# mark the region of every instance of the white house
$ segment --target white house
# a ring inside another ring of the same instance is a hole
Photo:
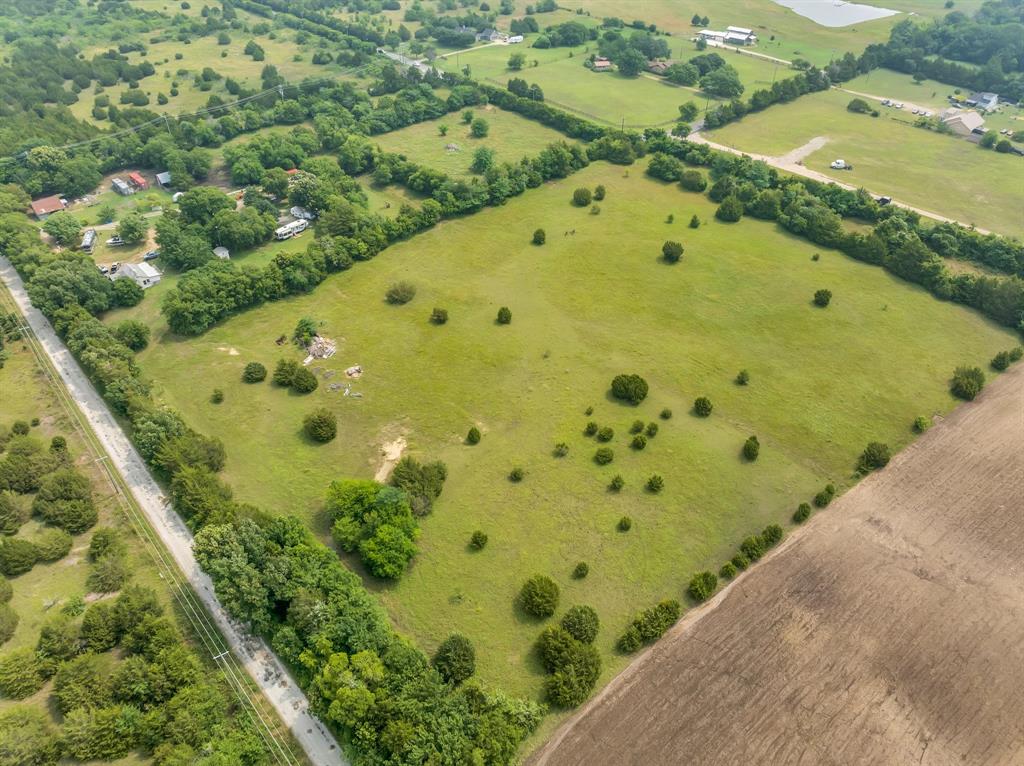
[[[745,45],[751,45],[757,43],[757,38],[751,29],[732,26],[728,26],[725,31],[720,31],[707,29],[698,31],[698,36],[706,40],[722,43],[740,46]]]
[[[152,266],[146,263],[134,264],[129,263],[127,264],[122,264],[118,270],[109,277],[113,280],[123,278],[127,278],[131,279],[142,288],[146,289],[160,282],[161,277],[161,273]]]
[[[227,247],[219,246],[213,249],[214,254],[218,259],[225,260],[230,260],[230,252]]]
[[[946,110],[941,117],[942,122],[955,133],[962,136],[968,136],[974,133],[983,133],[984,119],[977,111],[968,111],[952,108]]]
[[[304,219],[299,219],[283,225],[275,230],[275,239],[280,240],[286,240],[304,231],[308,226],[308,222]]]

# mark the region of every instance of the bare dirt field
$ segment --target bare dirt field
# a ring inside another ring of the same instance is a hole
[[[634,663],[529,759],[530,766],[706,764],[962,764],[983,765],[1024,763],[1024,364],[992,381],[977,401],[961,406],[878,473],[859,484],[708,605],[689,614],[665,638]]]

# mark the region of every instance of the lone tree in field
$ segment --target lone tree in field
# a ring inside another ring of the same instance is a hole
[[[887,444],[876,442],[871,442],[867,446],[861,456],[858,465],[858,471],[865,473],[882,468],[887,465],[891,458],[891,453]]]
[[[579,207],[586,207],[590,205],[592,200],[592,194],[589,188],[582,187],[575,190],[572,198],[573,204]]]
[[[744,386],[748,384],[750,378],[749,373],[745,370],[741,370],[737,375],[734,382],[738,385]]]
[[[743,456],[749,461],[754,461],[758,458],[760,445],[756,436],[752,435],[745,442],[742,449]]]
[[[482,138],[487,137],[489,130],[489,124],[484,118],[476,118],[472,121],[470,129],[471,135],[475,138]]]
[[[683,254],[684,249],[681,243],[672,241],[666,241],[662,247],[662,252],[663,258],[666,263],[673,264],[678,263]]]
[[[512,319],[510,308],[502,306],[498,311],[496,319],[497,323],[506,325],[511,323]]]
[[[304,421],[304,432],[312,439],[318,442],[325,443],[334,439],[337,431],[337,425],[336,416],[325,408],[317,408],[307,415]]]
[[[653,474],[648,480],[646,484],[646,489],[650,492],[656,494],[661,492],[664,487],[664,481],[661,475],[657,474]]]
[[[262,382],[267,377],[267,371],[265,366],[258,362],[251,362],[245,365],[242,377],[244,382],[249,383],[255,383]]]
[[[708,417],[712,412],[713,406],[710,400],[706,397],[699,397],[694,401],[693,409],[695,414],[701,417]]]
[[[475,671],[475,651],[469,639],[459,634],[452,634],[441,643],[433,660],[433,665],[445,680],[454,684],[458,684],[472,676]]]
[[[620,374],[615,377],[611,384],[611,389],[612,393],[615,398],[627,401],[635,405],[638,404],[645,399],[648,393],[648,384],[642,377],[636,374]]]
[[[541,575],[535,575],[525,582],[519,595],[520,604],[524,611],[534,616],[543,618],[550,617],[556,610],[559,598],[559,589],[557,585],[551,578]]]
[[[824,289],[820,289],[815,292],[813,301],[816,306],[821,307],[827,307],[831,301],[832,293],[830,290]]]
[[[478,444],[481,438],[481,432],[476,426],[472,426],[467,433],[466,442],[471,445],[475,445]]]
[[[697,214],[694,214],[691,219],[689,223],[689,228],[696,229],[700,227],[701,223],[700,219]]]
[[[416,293],[416,289],[414,285],[406,281],[402,281],[392,285],[386,292],[386,299],[389,304],[400,305],[407,303],[413,299]]]
[[[960,366],[955,369],[951,384],[951,392],[958,398],[969,401],[974,399],[981,391],[985,383],[985,376],[981,369],[977,367]]]
[[[300,366],[296,371],[292,379],[291,386],[293,391],[304,394],[313,392],[317,389],[319,384],[317,378],[308,368]]]
[[[532,240],[532,244],[537,245],[541,245],[545,244],[546,240],[546,234],[544,229],[538,227],[533,234]]]
[[[431,322],[436,325],[442,325],[447,323],[448,319],[448,311],[443,308],[435,307],[432,311],[430,318]]]

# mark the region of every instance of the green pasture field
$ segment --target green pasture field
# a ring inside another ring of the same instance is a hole
[[[804,96],[788,104],[775,106],[707,134],[712,141],[757,154],[780,155],[802,146],[817,135],[827,137],[830,142],[804,160],[805,166],[835,178],[960,221],[1011,236],[1024,237],[1024,159],[985,150],[966,140],[913,127],[911,113],[883,109],[879,119],[846,111],[851,95],[834,90]],[[828,166],[838,157],[855,166],[852,171],[833,171]]]
[[[392,217],[396,216],[404,203],[417,207],[424,198],[400,185],[390,185],[383,188],[373,184],[371,176],[364,176],[359,179],[368,199],[368,208],[370,212]]]
[[[486,120],[489,124],[488,137],[472,138],[469,125],[463,122],[461,113],[453,113],[438,119],[420,123],[372,138],[385,151],[403,154],[412,161],[454,176],[469,175],[474,153],[480,146],[493,149],[497,161],[517,162],[524,157],[532,157],[549,144],[567,140],[564,135],[537,122],[492,106],[472,108],[475,116]],[[442,124],[448,127],[447,135],[441,136],[438,129]],[[458,145],[459,151],[449,151],[445,148],[450,144]]]
[[[530,35],[523,45],[495,45],[440,59],[435,64],[449,71],[460,71],[469,64],[473,78],[503,86],[515,76],[540,86],[547,101],[608,124],[634,126],[645,126],[670,123],[678,119],[678,105],[692,100],[703,110],[718,101],[709,98],[698,88],[676,86],[660,77],[646,72],[631,78],[615,72],[596,73],[584,67],[584,61],[597,50],[596,41],[576,48],[535,49],[528,46],[537,35]],[[747,55],[726,51],[719,52],[737,70],[748,93],[758,88],[769,87],[774,77],[782,78],[796,74],[784,66]],[[669,38],[673,59],[688,60],[699,53],[689,40]],[[525,53],[527,60],[525,68],[517,72],[507,69],[507,63],[511,55],[517,52]]]
[[[947,97],[954,94],[955,87],[933,80],[924,80],[919,83],[915,82],[910,75],[887,69],[880,68],[843,83],[839,87],[844,89],[909,103],[935,110],[936,114],[950,105]],[[877,107],[884,112],[886,107]]]
[[[223,439],[229,456],[224,474],[239,501],[302,517],[327,540],[322,503],[328,482],[341,477],[372,478],[382,463],[382,446],[404,438],[412,455],[446,462],[449,478],[431,516],[423,518],[419,555],[399,584],[369,580],[398,626],[429,652],[452,630],[467,634],[476,645],[479,676],[511,692],[536,695],[543,675],[530,649],[543,624],[518,614],[512,603],[521,583],[534,572],[551,575],[562,588],[560,612],[576,602],[594,605],[604,624],[597,643],[605,662],[604,683],[629,661],[612,649],[634,612],[663,598],[681,598],[692,572],[721,565],[743,538],[772,522],[786,523],[795,508],[830,481],[849,487],[857,457],[867,442],[879,439],[896,450],[911,442],[914,417],[944,414],[956,404],[946,388],[953,367],[967,363],[981,365],[1018,339],[967,309],[943,302],[881,270],[812,245],[762,221],[720,224],[708,199],[646,178],[641,164],[626,168],[597,163],[566,180],[546,184],[502,206],[443,224],[325,282],[309,295],[276,302],[236,316],[195,339],[173,337],[155,311],[158,285],[140,307],[118,314],[147,320],[155,337],[138,359],[161,399],[206,433]],[[302,358],[304,351],[274,341],[309,316],[338,344],[337,356],[311,365],[321,377],[319,390],[303,397],[266,383],[242,384],[244,364]],[[324,446],[302,437],[301,418],[320,405],[338,414],[339,436]],[[642,374],[651,385],[648,399],[635,408],[609,398],[611,377],[627,371]],[[600,468],[592,459],[598,443],[581,433],[588,420],[614,427],[614,463]],[[598,215],[569,204],[574,187],[607,187]],[[636,419],[661,425],[644,452],[630,450],[628,428]],[[413,281],[419,292],[407,306],[388,306],[383,293],[397,280]],[[668,239],[682,241],[687,251],[678,266],[660,262],[661,245]],[[753,433],[762,441],[761,457],[753,464],[741,460],[741,444]],[[704,394],[716,407],[708,420],[691,415],[692,401]],[[469,551],[470,535],[479,528],[491,537],[483,552]],[[832,304],[822,311],[810,302],[820,287],[834,291]],[[666,479],[662,494],[647,494],[642,485],[656,472]],[[451,319],[441,327],[428,322],[432,307],[447,308]],[[578,560],[590,563],[590,575],[582,581],[569,576]],[[466,446],[464,436],[474,424],[484,433],[478,446]],[[511,307],[511,325],[495,324],[498,307]],[[619,495],[605,489],[616,473],[627,482]],[[547,245],[529,244],[537,227],[547,230]],[[516,465],[526,472],[519,485],[505,478]],[[363,377],[347,380],[344,369],[362,364]],[[359,398],[328,389],[333,382],[348,385]],[[628,534],[615,529],[624,514],[634,519]],[[749,370],[750,386],[733,383],[740,369]],[[226,393],[222,405],[209,402],[214,387]],[[696,231],[686,226],[693,213],[706,222]],[[558,459],[551,452],[562,441],[570,454]],[[540,736],[558,721],[548,717]]]
[[[690,25],[694,12],[709,17],[711,29],[722,29],[730,25],[751,28],[760,39],[754,50],[788,60],[800,57],[820,66],[848,51],[859,54],[868,44],[887,41],[892,26],[912,13],[917,17],[937,17],[949,12],[940,0],[894,0],[872,4],[904,12],[895,16],[838,28],[825,27],[769,0],[717,0],[694,4],[681,3],[676,0],[635,0],[625,6],[620,0],[565,0],[559,4],[570,9],[582,8],[595,17],[618,16],[628,22],[639,19],[680,36],[693,36],[699,28]],[[954,10],[971,13],[980,7],[981,0],[957,0]],[[542,29],[546,24],[537,16]]]

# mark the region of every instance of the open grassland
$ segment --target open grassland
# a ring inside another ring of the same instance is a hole
[[[386,151],[405,155],[409,160],[453,176],[469,176],[474,154],[478,148],[487,147],[493,151],[497,162],[517,162],[524,157],[536,156],[546,145],[566,140],[564,135],[533,120],[529,120],[514,113],[488,106],[472,109],[474,116],[486,120],[489,125],[488,135],[483,138],[474,138],[459,112],[434,120],[423,122],[377,136],[373,139]],[[442,136],[438,128],[447,125],[447,134]],[[450,144],[459,148],[451,151],[447,148]]]
[[[1024,707],[1017,691],[1024,682],[1024,649],[1019,639],[1024,612],[1024,581],[1021,577],[1024,518],[1019,512],[1024,468],[1024,367],[1019,364],[985,390],[977,402],[963,406],[875,476],[862,483],[709,606],[681,622],[528,762],[534,766],[587,766],[594,763],[669,765],[681,763],[822,763],[1019,764],[1024,754]]]
[[[802,146],[816,136],[826,137],[829,143],[806,158],[803,165],[846,183],[862,186],[877,194],[886,194],[918,207],[999,233],[1020,237],[1024,232],[1024,159],[985,150],[966,140],[913,127],[913,115],[883,109],[879,118],[849,113],[846,109],[850,94],[834,90],[805,96],[790,104],[775,106],[709,133],[709,139],[744,151],[777,156]],[[855,166],[852,171],[834,171],[828,167],[838,157]]]
[[[530,35],[524,45],[490,46],[438,60],[437,65],[449,71],[460,71],[468,65],[473,78],[503,86],[514,77],[539,85],[547,101],[613,125],[642,126],[671,123],[678,118],[678,105],[692,100],[703,110],[708,106],[709,98],[698,89],[677,86],[657,76],[645,72],[636,77],[626,77],[616,72],[594,73],[583,64],[597,49],[597,42],[575,48],[538,49],[527,47],[537,35]],[[722,51],[725,60],[736,68],[747,91],[770,86],[773,77],[783,78],[794,74],[785,66],[746,55]],[[673,59],[687,60],[699,54],[693,42],[681,39],[669,39]],[[520,72],[509,70],[507,64],[510,56],[518,51],[526,55],[527,64]],[[710,106],[718,102],[710,99]]]
[[[933,80],[924,80],[919,83],[915,82],[910,75],[887,69],[879,68],[841,84],[840,88],[922,106],[937,112],[949,107],[948,97],[954,94],[955,87]]]
[[[848,51],[860,53],[868,44],[887,41],[891,27],[910,13],[925,17],[939,16],[948,12],[939,0],[894,0],[872,4],[904,12],[895,16],[838,28],[824,27],[769,0],[717,0],[694,4],[681,3],[676,0],[634,0],[626,5],[619,0],[565,0],[559,4],[570,9],[581,8],[595,17],[617,16],[629,22],[637,18],[675,35],[692,36],[699,28],[689,24],[694,13],[708,16],[711,29],[722,29],[730,25],[751,28],[759,38],[756,51],[788,60],[800,57],[820,66]],[[982,0],[958,0],[954,10],[971,13],[980,6]],[[537,18],[544,27],[543,15]]]
[[[598,640],[607,679],[627,662],[611,648],[635,610],[662,598],[679,597],[694,570],[718,566],[744,536],[788,515],[829,480],[848,487],[857,455],[871,439],[899,448],[910,442],[913,418],[949,412],[948,376],[958,363],[982,364],[1015,339],[968,310],[941,302],[879,269],[822,251],[763,222],[715,223],[709,200],[650,180],[639,165],[627,169],[601,163],[473,217],[449,222],[325,282],[311,295],[271,304],[233,318],[196,339],[173,338],[155,312],[156,289],[131,314],[152,323],[155,339],[139,358],[159,397],[227,446],[226,476],[238,498],[278,513],[297,513],[326,536],[321,500],[332,478],[374,476],[384,446],[404,437],[414,455],[446,461],[450,476],[432,515],[424,519],[419,556],[399,585],[372,583],[398,625],[429,651],[451,630],[467,634],[477,646],[479,675],[513,692],[536,694],[542,675],[530,648],[541,627],[512,608],[521,581],[537,572],[553,575],[563,589],[562,604],[590,603],[605,625]],[[303,352],[274,342],[308,315],[340,346],[335,358],[311,365],[322,377],[318,391],[302,397],[267,383],[245,386],[239,379],[245,362],[300,358]],[[317,405],[337,412],[340,432],[332,443],[315,447],[300,434],[302,417]],[[636,409],[608,399],[608,382],[620,372],[639,372],[650,382],[651,395]],[[581,434],[588,419],[615,428],[613,464],[600,468],[592,460],[597,443]],[[599,216],[569,204],[573,187],[607,187]],[[635,419],[658,422],[661,429],[642,453],[629,449],[628,427]],[[415,282],[418,295],[406,306],[389,306],[382,299],[388,286],[401,278]],[[666,238],[686,244],[683,262],[669,267],[658,259]],[[759,461],[743,463],[739,449],[751,433],[763,443]],[[693,400],[708,395],[716,408],[708,420],[689,414]],[[486,550],[471,554],[466,544],[476,528],[491,536]],[[826,286],[836,294],[826,311],[811,306],[813,292]],[[653,472],[665,476],[665,491],[653,496],[641,488]],[[427,320],[435,305],[450,310],[449,323],[436,327]],[[590,577],[572,581],[570,573],[577,560],[590,563]],[[512,324],[496,325],[494,315],[502,304],[512,309]],[[484,433],[479,446],[462,443],[472,424]],[[548,231],[545,247],[528,244],[537,226]],[[619,472],[627,483],[620,495],[605,486]],[[364,376],[348,381],[342,371],[358,362]],[[520,485],[505,478],[515,465],[526,470]],[[708,223],[693,231],[684,225],[695,212]],[[732,382],[740,368],[750,371],[749,387]],[[634,518],[628,534],[615,530],[622,515]],[[214,387],[226,392],[222,405],[209,402]],[[361,399],[328,389],[340,381]],[[558,442],[570,445],[566,458],[551,455]],[[675,413],[671,420],[658,420],[666,406]]]

